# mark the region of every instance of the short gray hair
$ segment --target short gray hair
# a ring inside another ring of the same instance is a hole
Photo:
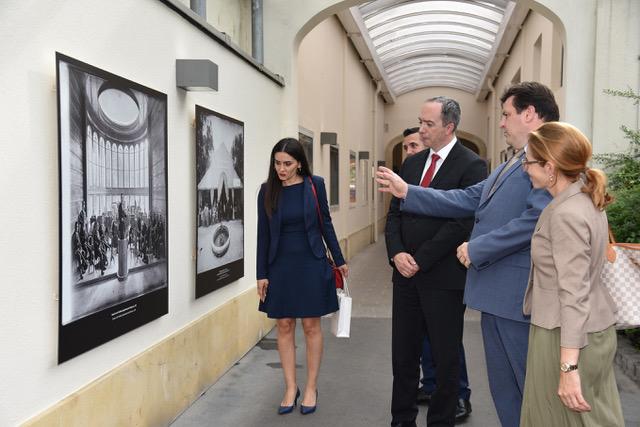
[[[460,121],[461,113],[461,109],[459,103],[454,99],[443,96],[439,96],[428,99],[426,102],[433,102],[441,104],[441,119],[444,126],[448,125],[451,122],[454,126],[453,131],[457,131],[456,130]]]

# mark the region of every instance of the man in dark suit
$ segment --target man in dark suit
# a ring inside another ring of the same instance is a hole
[[[436,371],[436,389],[432,395],[427,417],[427,426],[453,426],[455,422],[460,365],[458,356],[462,339],[464,307],[463,300],[465,269],[456,259],[456,248],[467,239],[473,225],[473,218],[454,219],[408,214],[400,211],[400,199],[392,198],[385,231],[388,255],[393,268],[392,361],[393,369],[392,426],[414,426],[418,410],[416,404],[419,376],[419,365],[424,335],[428,335]],[[486,179],[487,171],[485,162],[455,139],[455,134],[460,118],[460,106],[454,99],[437,97],[428,100],[423,104],[419,119],[421,140],[429,148],[410,157],[404,162],[400,174],[407,181],[427,187],[443,189],[464,188]]]
[[[416,401],[419,404],[430,404],[431,396],[436,386],[435,369],[431,352],[431,346],[427,335],[425,335],[421,357],[422,379],[420,380],[421,386],[418,390]],[[469,416],[472,410],[470,400],[471,391],[469,385],[464,349],[461,343],[460,350],[460,373],[458,403],[456,409],[456,422],[460,421]],[[409,157],[426,149],[420,137],[419,131],[420,127],[406,128],[403,133],[403,138],[402,147],[407,157]]]
[[[403,138],[402,147],[407,157],[409,157],[427,148],[423,143],[420,138],[419,131],[419,127],[414,127],[405,129],[403,133]]]

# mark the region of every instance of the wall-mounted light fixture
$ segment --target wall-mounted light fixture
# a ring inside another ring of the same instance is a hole
[[[176,59],[176,86],[187,91],[218,91],[218,65],[207,59]]]
[[[331,132],[321,132],[320,134],[320,138],[321,146],[326,145],[337,146],[337,133]]]

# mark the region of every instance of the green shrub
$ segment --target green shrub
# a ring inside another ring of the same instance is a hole
[[[640,242],[640,129],[632,129],[624,125],[620,126],[625,138],[629,143],[627,150],[621,153],[610,153],[594,156],[594,160],[603,164],[608,177],[608,186],[615,200],[607,209],[609,223],[618,242],[626,242],[631,243]],[[605,93],[629,99],[637,106],[640,101],[640,95],[629,89],[625,91],[613,90],[606,90]],[[619,331],[621,335],[625,335],[636,349],[640,350],[640,328]]]
[[[640,242],[640,129],[632,129],[622,124],[620,128],[629,144],[626,151],[618,153],[607,153],[594,156],[594,160],[602,164],[608,177],[608,188],[616,199],[607,209],[609,223],[618,242]],[[640,95],[630,89],[624,91],[618,90],[606,90],[605,93],[629,99],[637,106],[640,101]]]
[[[640,184],[635,187],[613,191],[615,202],[610,205],[607,209],[607,214],[610,225],[618,242],[626,242],[631,243],[636,242],[640,242]]]

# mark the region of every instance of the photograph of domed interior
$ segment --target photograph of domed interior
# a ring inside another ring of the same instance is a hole
[[[244,276],[244,211],[243,206],[244,156],[244,126],[242,122],[196,105],[196,130],[197,240],[196,299]]]
[[[58,53],[57,58],[58,86],[60,196],[60,308],[59,361],[64,361],[167,313],[168,308],[167,253],[167,104],[166,95]]]

